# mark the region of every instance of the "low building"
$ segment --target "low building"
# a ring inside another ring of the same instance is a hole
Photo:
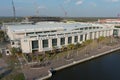
[[[88,23],[75,22],[71,23],[55,22],[38,22],[40,23],[32,24],[17,24],[4,26],[6,27],[6,32],[9,38],[10,38],[12,48],[13,47],[19,47],[21,48],[23,53],[31,53],[35,51],[41,52],[44,51],[48,51],[53,49],[53,47],[60,48],[63,46],[68,46],[66,45],[71,44],[82,43],[84,41],[91,39],[96,39],[102,36],[107,37],[112,36],[113,34],[113,27],[112,25]]]

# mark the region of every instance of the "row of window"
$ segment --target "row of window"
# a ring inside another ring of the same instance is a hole
[[[46,40],[42,40],[42,44],[43,46],[41,47],[45,48],[48,47],[49,43],[48,39],[44,39]],[[38,47],[38,40],[34,41],[32,41],[32,49],[37,49]],[[52,40],[52,46],[57,46],[57,42],[58,44],[57,39],[57,38],[53,39]],[[60,39],[60,45],[65,45],[65,37],[61,38]],[[72,36],[68,37],[68,44],[71,44],[72,42]],[[74,36],[74,43],[80,42],[78,40],[78,36]],[[80,41],[83,41],[83,35],[80,35]],[[85,34],[85,37],[84,39],[86,42],[88,34]],[[94,35],[95,37],[93,38],[97,38],[96,35],[97,37],[97,32],[95,32]],[[92,39],[92,33],[91,31],[90,36],[89,38]],[[100,37],[100,31],[98,34],[98,37]],[[104,34],[103,32],[101,36],[104,36]],[[107,30],[105,34],[107,35]]]
[[[84,28],[78,28],[74,30],[87,30],[90,29],[88,30],[93,29],[99,29],[103,27],[86,27]]]
[[[38,47],[38,40],[34,41],[32,41],[32,49],[37,49]],[[48,47],[49,43],[48,44],[48,39],[42,41],[43,48],[44,48]],[[52,46],[57,46],[57,38],[53,39],[52,40]],[[60,45],[65,45],[65,38],[60,38]],[[75,35],[74,40],[75,43],[80,42],[78,40],[78,36],[76,36]],[[72,42],[72,37],[68,37],[68,44],[71,44]],[[80,41],[83,41],[83,35],[80,35]]]

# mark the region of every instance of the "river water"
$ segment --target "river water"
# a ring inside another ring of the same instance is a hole
[[[114,52],[107,55],[105,55],[95,59],[82,63],[81,63],[77,65],[75,65],[71,67],[61,70],[57,72],[50,78],[47,80],[120,80],[120,50],[115,52]]]

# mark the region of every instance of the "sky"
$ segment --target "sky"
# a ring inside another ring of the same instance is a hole
[[[117,17],[118,14],[120,14],[120,0],[13,0],[15,6],[16,12],[16,16],[57,16],[62,17],[60,16],[65,17]],[[4,0],[0,0],[0,16],[13,16],[12,1],[12,0]]]

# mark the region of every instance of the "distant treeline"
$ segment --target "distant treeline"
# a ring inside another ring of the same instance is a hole
[[[56,19],[55,20],[57,19],[58,21],[64,20],[71,21],[84,22],[94,22],[98,20],[99,19],[114,19],[117,17],[45,17],[46,20],[47,21]],[[0,24],[8,22],[19,22],[23,20],[24,19],[26,18],[24,17],[18,17],[15,19],[12,17],[0,17]],[[45,18],[43,17],[41,17],[41,18]],[[36,19],[38,19],[37,17]],[[58,20],[59,18],[60,20]],[[34,17],[34,16],[33,15],[33,17]],[[51,18],[51,19],[50,20],[50,18]],[[48,19],[49,20],[47,20],[47,19]],[[40,18],[40,17],[39,17],[39,18]]]
[[[0,17],[0,24],[10,22],[18,22],[24,19],[22,18],[24,17],[17,17],[16,19],[12,17]]]

